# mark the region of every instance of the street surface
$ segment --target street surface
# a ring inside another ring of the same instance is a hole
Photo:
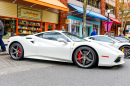
[[[75,65],[71,63],[65,63],[50,61],[39,60],[33,59],[26,59],[19,61],[12,60],[9,55],[0,55],[0,86],[130,86],[130,73],[129,75],[130,69],[130,59],[125,59],[126,63],[125,64],[121,66],[111,67],[97,67],[90,69],[86,69],[80,68]]]

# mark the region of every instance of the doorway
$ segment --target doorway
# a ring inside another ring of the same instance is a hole
[[[3,23],[4,27],[4,29],[7,33],[7,35],[4,35],[3,38],[8,38],[12,36],[16,36],[16,19],[12,18],[0,17],[0,19]]]

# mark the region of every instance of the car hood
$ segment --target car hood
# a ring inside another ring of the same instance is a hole
[[[76,45],[84,45],[89,46],[95,49],[100,50],[105,50],[109,52],[112,52],[110,51],[117,53],[123,53],[121,51],[115,48],[108,45],[106,45],[99,43],[87,41],[85,42],[75,42]]]

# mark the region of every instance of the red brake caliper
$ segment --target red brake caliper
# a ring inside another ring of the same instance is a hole
[[[127,50],[126,53],[127,55]]]
[[[21,50],[22,49],[18,48],[19,52],[21,52]],[[22,53],[17,54],[20,56],[21,54]]]
[[[79,58],[81,58],[81,52],[79,52],[78,57]],[[78,60],[81,64],[81,60],[82,59]]]

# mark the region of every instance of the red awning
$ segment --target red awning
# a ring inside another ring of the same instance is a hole
[[[117,19],[110,17],[108,18],[110,19],[116,23],[119,24],[121,24]]]

